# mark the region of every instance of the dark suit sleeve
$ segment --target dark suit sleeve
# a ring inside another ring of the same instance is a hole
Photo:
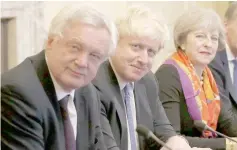
[[[153,73],[149,72],[143,79],[143,84],[145,84],[147,97],[148,97],[149,109],[150,110],[152,114],[151,115],[153,121],[152,123],[153,127],[154,128],[150,129],[158,138],[164,142],[167,142],[168,139],[173,136],[177,135],[174,130],[165,113],[165,111],[163,107],[159,98],[159,88],[158,83]],[[160,149],[162,146],[154,141],[154,140],[150,138],[151,139],[146,139],[145,142],[147,149],[154,150]]]
[[[182,89],[178,73],[175,67],[168,65],[164,64],[166,65],[162,65],[156,73],[156,76],[159,82],[160,90],[160,98],[165,110],[166,114],[174,128],[177,133],[180,134],[181,132],[181,116],[179,115],[183,115],[185,114],[181,114],[180,105],[182,94]],[[214,149],[225,149],[225,140],[224,138],[212,139],[207,139],[196,137],[186,136],[186,138],[189,142],[189,144],[193,147],[208,147]]]
[[[233,107],[235,106],[233,104],[232,106],[231,100],[227,97],[223,88],[219,86],[219,92],[221,100],[221,110],[218,122],[218,131],[219,131],[224,134],[231,137],[237,137],[237,109]]]
[[[229,92],[225,90],[227,85],[224,84],[224,79],[226,83],[226,81],[225,72],[222,66],[218,64],[216,60],[209,65],[218,87],[221,100],[221,111],[218,123],[218,130],[227,135],[233,137],[237,137],[237,110],[233,104],[232,104],[230,99],[229,98]]]
[[[170,122],[169,121],[167,117],[164,109],[158,97],[157,101],[157,105],[156,108],[157,108],[156,110],[154,122],[155,132],[158,137],[164,141],[166,141],[171,137],[176,135],[176,134],[173,127],[172,127]]]
[[[160,100],[159,95],[159,88],[158,83],[155,77],[154,80],[150,85],[155,83],[155,86],[157,87],[153,88],[157,91],[153,91],[156,93],[156,97],[155,101],[154,98],[148,98],[151,100],[150,103],[151,110],[154,118],[153,119],[154,123],[153,121],[156,136],[158,136],[162,141],[166,141],[171,137],[176,135],[176,134],[173,127],[172,127],[170,122],[167,117],[164,109]],[[147,94],[150,95],[152,95],[152,93],[148,93],[152,91],[153,90],[147,90]]]
[[[177,135],[174,130],[174,129],[169,121],[167,117],[164,109],[160,101],[159,97],[157,97],[156,101],[151,108],[151,109],[156,110],[153,113],[154,120],[153,125],[154,123],[154,134],[160,139],[165,142],[171,137]],[[153,150],[160,149],[160,147],[161,145],[154,144],[154,141],[151,142],[151,140],[147,140],[148,146],[149,144],[149,149]]]
[[[104,140],[104,142],[108,150],[119,150],[118,145],[117,147],[116,141],[113,135],[109,120],[108,119],[106,107],[107,104],[103,101],[101,101],[101,111],[100,118],[102,129]],[[102,94],[100,94],[100,98],[103,99]]]
[[[180,85],[179,80],[177,75],[172,72],[174,72],[172,68],[168,67],[161,66],[159,70],[156,72],[156,76],[159,83],[160,91],[160,100],[170,121],[175,130],[179,135],[181,127],[180,112],[180,98],[180,90],[178,86]]]
[[[231,137],[237,137],[237,121],[236,114],[237,112],[233,112],[233,109],[230,107],[226,107],[229,105],[226,105],[224,100],[220,102],[222,103],[221,106],[221,110],[218,122],[218,131],[219,131],[224,134]]]
[[[43,130],[39,119],[39,114],[35,113],[37,112],[37,108],[35,108],[30,104],[31,103],[26,101],[23,96],[19,94],[21,90],[13,90],[13,87],[1,87],[1,126],[2,124],[1,130],[2,128],[1,135],[1,145],[2,149],[7,150],[7,149],[22,150],[44,150]]]

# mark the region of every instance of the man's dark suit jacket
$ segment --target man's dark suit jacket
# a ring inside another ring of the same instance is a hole
[[[222,50],[222,51],[217,52],[215,59],[211,62],[209,66],[212,72],[219,89],[221,98],[226,105],[228,105],[231,107],[232,107],[233,114],[232,115],[237,121],[237,93],[236,88],[234,88],[231,78],[229,69],[227,55],[226,50]]]
[[[157,70],[156,75],[158,82],[159,80],[160,92],[160,98],[165,109],[167,116],[177,133],[185,136],[189,142],[190,146],[195,147],[200,147],[204,148],[205,147],[210,148],[214,150],[225,150],[225,138],[214,138],[210,139],[204,138],[200,138],[202,133],[198,131],[194,125],[193,121],[189,114],[180,79],[177,69],[172,65],[168,64],[164,64]],[[218,131],[232,137],[237,137],[237,121],[233,119],[231,115],[232,113],[231,109],[225,103],[221,103],[221,110],[218,122],[217,132]]]
[[[123,100],[118,82],[114,72],[109,62],[110,61],[106,61],[100,68],[94,81],[92,82],[95,86],[101,93],[102,113],[101,122],[106,123],[102,125],[105,141],[110,141],[114,139],[118,146],[122,150],[127,150],[128,146],[128,137],[126,117],[125,113],[125,109]],[[137,124],[141,124],[145,126],[152,131],[161,139],[165,141],[170,137],[176,135],[171,125],[167,118],[158,96],[158,89],[157,82],[152,73],[150,72],[141,79],[134,83],[135,100],[136,108],[136,114]],[[156,145],[152,142],[144,139],[143,137],[139,136],[139,146],[141,150],[148,149],[157,149],[158,145]],[[107,135],[112,131],[114,137]],[[114,147],[111,144],[110,148]],[[110,125],[109,127],[108,122]]]
[[[59,105],[56,96],[55,90],[48,69],[45,59],[45,53],[43,51],[32,57],[25,59],[21,64],[2,75],[1,92],[1,143],[2,149],[27,150],[41,150],[45,149],[54,150],[65,150],[65,144],[63,123]],[[97,149],[104,149],[102,146],[103,136],[100,125],[99,115],[100,109],[97,105],[100,105],[98,93],[92,84],[88,85],[75,91],[75,97],[74,101],[77,112],[77,137],[76,141],[78,150]]]

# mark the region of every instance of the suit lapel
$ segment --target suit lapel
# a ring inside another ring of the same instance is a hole
[[[116,111],[118,115],[119,119],[119,121],[121,128],[121,139],[125,140],[120,142],[123,143],[127,143],[127,138],[128,140],[127,134],[127,130],[126,131],[122,131],[122,129],[128,129],[126,128],[127,126],[127,122],[124,122],[124,120],[128,120],[126,118],[124,102],[123,101],[122,95],[117,79],[115,74],[108,60],[106,63],[105,61],[105,66],[108,72],[108,80],[110,81],[108,85],[106,86],[111,87],[108,89],[112,91],[110,93],[113,95],[109,96],[113,98],[112,102],[113,101],[114,102],[116,109],[117,107]],[[128,144],[123,144],[126,145]]]
[[[62,145],[65,145],[64,135],[64,131],[63,122],[61,114],[60,106],[59,106],[55,90],[46,62],[45,57],[45,52],[43,49],[43,51],[36,55],[31,57],[32,64],[34,67],[36,71],[36,73],[48,98],[52,106],[56,113],[57,118],[59,122],[59,129],[58,133],[60,138],[63,138],[60,140]]]
[[[143,122],[143,115],[145,114],[151,116],[151,112],[149,108],[150,108],[148,101],[148,98],[146,92],[145,86],[143,84],[136,82],[138,83],[135,83],[135,94],[136,110],[137,124],[143,124],[143,125],[147,123],[145,122]]]
[[[230,94],[237,105],[237,95],[235,90],[234,90],[235,88],[233,86],[230,74],[228,62],[226,51],[221,51],[223,52],[220,52],[221,61],[222,61],[224,69],[226,76],[226,83],[227,87],[230,92]]]
[[[135,95],[136,113],[137,125],[141,124],[142,125],[147,127],[151,129],[153,128],[153,120],[148,120],[150,119],[152,115],[148,101],[148,98],[144,84],[140,83],[139,84],[139,81],[135,83],[135,87],[134,92],[135,90]],[[140,149],[143,149],[145,147],[144,139],[143,137],[139,136],[139,145]]]
[[[101,138],[101,133],[99,121],[100,120],[98,112],[100,112],[99,107],[100,109],[98,102],[98,96],[94,90],[93,84],[89,84],[76,90],[75,93],[74,103],[77,111],[77,136],[76,141],[77,145],[77,149],[96,149],[97,146],[101,145],[97,144],[99,139]]]
[[[77,137],[76,139],[77,149],[88,149],[89,145],[89,143],[87,143],[88,139],[89,139],[89,135],[88,131],[89,123],[90,120],[88,120],[89,116],[88,111],[89,113],[89,108],[88,103],[91,99],[85,95],[86,93],[86,91],[82,88],[75,91],[74,103],[76,108],[77,114]],[[85,142],[80,142],[83,141]]]
[[[52,105],[57,112],[59,111],[60,113],[60,109],[59,107],[55,90],[51,77],[49,72],[48,67],[45,60],[44,53],[45,52],[41,52],[39,56],[40,56],[40,59],[35,61],[33,63],[36,68],[37,72],[37,74],[44,89]],[[58,117],[61,116],[60,114]]]
[[[124,102],[123,104],[123,99],[121,93],[122,92],[117,92],[121,90],[120,89],[119,87],[114,87],[110,89],[113,91],[113,92],[115,96],[113,101],[114,101],[116,108],[119,108],[116,110],[120,119],[118,120],[122,121],[120,120],[126,120],[125,109]],[[126,122],[120,122],[121,126],[122,125],[126,125],[127,127]]]

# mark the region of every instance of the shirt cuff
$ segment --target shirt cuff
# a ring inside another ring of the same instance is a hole
[[[173,149],[182,149],[191,148],[188,142],[184,137],[179,135],[176,135],[171,137],[167,140],[166,145],[172,148]]]
[[[226,143],[226,150],[237,150],[237,143],[234,142],[228,139],[225,139]],[[233,138],[231,139],[237,140],[237,137]]]

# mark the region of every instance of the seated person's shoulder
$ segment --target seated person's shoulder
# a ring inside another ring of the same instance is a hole
[[[13,91],[19,90],[27,88],[26,84],[29,82],[30,82],[27,77],[27,74],[25,70],[20,71],[19,68],[19,66],[17,66],[17,67],[10,70],[6,72],[1,75],[1,90],[3,91],[5,89],[11,90],[10,89]]]
[[[207,65],[211,68],[209,69],[214,69],[218,68],[218,69],[222,68],[222,64],[223,64],[221,59],[221,55],[226,52],[224,51],[226,50],[221,50],[223,51],[218,51],[216,54],[216,55],[209,65]]]
[[[155,74],[156,76],[160,74],[164,74],[165,76],[165,74],[169,76],[170,75],[177,75],[178,73],[178,72],[175,66],[174,66],[170,64],[162,64],[158,69]]]
[[[84,91],[91,92],[93,94],[97,94],[97,91],[95,86],[91,83],[88,84],[83,87],[77,90],[79,91],[83,90]]]
[[[154,72],[153,74],[150,70],[145,76],[141,78],[139,82],[146,84],[148,84],[150,86],[156,86],[157,82],[156,78],[154,74]]]
[[[86,86],[82,87],[81,88],[76,90],[76,92],[79,92],[77,93],[85,95],[90,96],[90,99],[89,100],[93,101],[92,103],[96,104],[94,105],[99,105],[96,103],[100,103],[100,101],[101,97],[100,99],[101,94],[99,90],[97,90],[95,86],[91,83],[87,84]]]
[[[144,85],[144,86],[146,90],[147,96],[151,98],[149,99],[156,99],[156,97],[158,97],[159,90],[158,83],[154,74],[151,71],[149,72],[142,78],[138,81],[139,84]]]
[[[1,92],[2,96],[1,100],[7,101],[9,100],[20,101],[30,106],[35,108],[40,107],[44,107],[42,101],[46,99],[47,99],[47,97],[39,79],[36,72],[35,71],[31,65],[27,62],[29,60],[27,60],[22,63],[14,68],[6,72],[1,75],[2,80],[1,85]]]
[[[20,64],[13,68],[8,71],[7,71],[1,75],[1,86],[11,85],[14,86],[23,86],[27,84],[32,83],[32,80],[30,79],[34,79],[37,78],[37,75],[34,69],[33,70],[33,66],[29,63],[29,59],[27,59]]]
[[[161,65],[155,74],[156,77],[159,83],[159,86],[162,93],[173,93],[175,91],[179,93],[180,94],[182,93],[182,89],[180,77],[178,71],[176,67],[170,64],[164,64],[162,65]]]
[[[171,83],[176,82],[180,82],[180,80],[177,68],[174,66],[170,64],[164,64],[160,66],[156,72],[155,75],[159,83],[162,82],[168,82],[170,81]]]

